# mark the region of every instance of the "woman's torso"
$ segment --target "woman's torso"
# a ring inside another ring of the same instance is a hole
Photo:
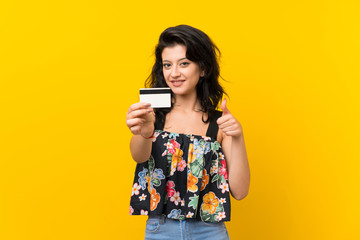
[[[130,214],[137,215],[165,215],[169,218],[178,219],[193,218],[207,222],[218,222],[230,220],[230,199],[225,158],[218,140],[218,128],[216,123],[216,119],[221,116],[221,112],[217,112],[217,117],[213,119],[208,124],[192,124],[192,116],[181,118],[175,114],[171,114],[166,117],[165,124],[161,124],[157,121],[153,140],[152,153],[148,161],[137,165],[135,173],[134,182],[130,206]],[[192,132],[198,134],[188,134]]]

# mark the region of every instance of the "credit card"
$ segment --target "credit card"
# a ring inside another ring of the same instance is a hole
[[[140,88],[140,102],[149,103],[151,104],[150,108],[170,108],[171,106],[171,92],[170,88]]]

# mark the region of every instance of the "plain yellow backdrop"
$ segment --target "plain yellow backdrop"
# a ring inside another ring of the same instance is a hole
[[[128,1],[105,0],[99,1],[71,0],[55,1],[35,0],[31,1],[16,0],[0,2],[0,240],[113,239],[143,239],[146,216],[129,216],[128,211],[135,164],[130,155],[129,146],[130,133],[125,124],[125,115],[130,104],[138,101],[138,93],[150,71],[154,60],[153,51],[159,35],[165,28],[181,24],[189,24],[206,32],[222,51],[221,74],[226,81],[221,82],[230,96],[229,109],[243,125],[251,172],[251,183],[249,195],[241,201],[232,201],[232,220],[227,225],[231,239],[261,240],[266,239],[360,239],[359,175],[360,97],[359,75],[360,37],[359,2],[355,0],[253,1]]]

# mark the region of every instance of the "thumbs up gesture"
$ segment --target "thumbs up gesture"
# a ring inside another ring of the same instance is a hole
[[[221,108],[223,113],[221,117],[219,119],[218,117],[217,123],[220,129],[228,136],[236,137],[240,137],[242,134],[242,127],[240,123],[230,112],[226,105],[227,101],[225,97],[221,104]]]

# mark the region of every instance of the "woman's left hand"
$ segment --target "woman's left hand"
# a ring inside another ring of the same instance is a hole
[[[219,119],[218,117],[217,123],[220,129],[224,132],[226,136],[239,137],[241,136],[243,132],[242,127],[239,121],[231,114],[226,105],[227,99],[226,101],[226,97],[222,102],[221,104],[221,108],[223,112],[222,116]]]

